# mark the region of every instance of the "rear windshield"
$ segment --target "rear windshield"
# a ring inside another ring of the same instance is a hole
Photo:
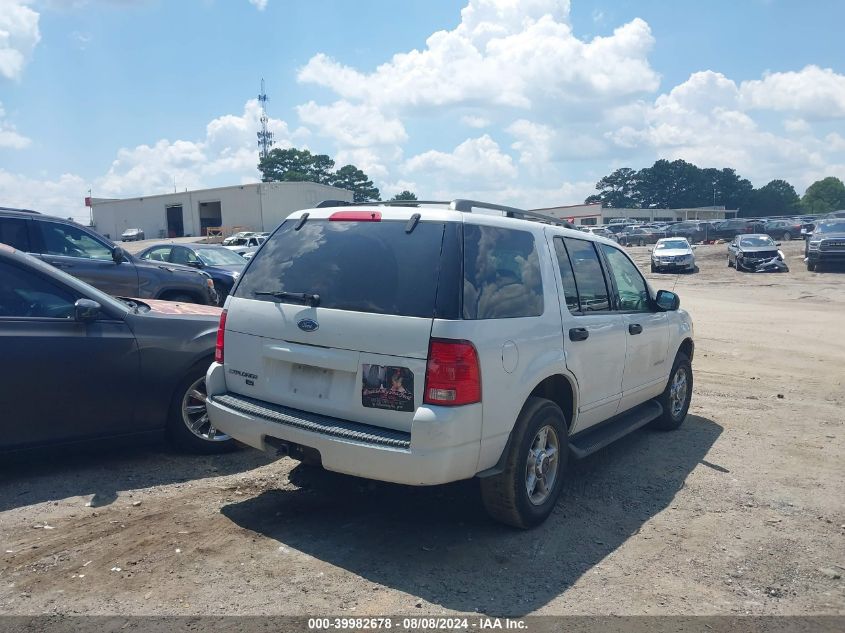
[[[269,301],[280,301],[272,296],[255,295],[264,292],[282,292],[319,294],[319,307],[353,311],[415,317],[458,318],[458,289],[446,274],[438,299],[438,281],[442,262],[458,254],[457,223],[419,222],[409,233],[407,221],[360,222],[348,221],[308,220],[296,231],[298,221],[288,220],[267,241],[249,265],[234,293],[236,297]],[[445,234],[450,254],[441,259]]]

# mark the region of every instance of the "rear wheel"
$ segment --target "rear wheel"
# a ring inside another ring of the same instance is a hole
[[[528,528],[543,522],[553,510],[562,488],[562,479],[569,452],[566,422],[561,409],[553,402],[544,398],[530,397],[524,406],[516,422],[506,458],[505,467],[503,473],[481,479],[482,499],[487,512],[496,520],[515,527]]]
[[[686,417],[691,401],[693,385],[693,375],[690,360],[684,353],[679,352],[676,357],[670,377],[665,390],[658,400],[664,409],[661,416],[649,424],[651,427],[660,430],[673,430],[678,428]]]
[[[180,448],[189,452],[203,454],[216,454],[230,451],[236,448],[235,440],[214,428],[208,417],[206,405],[207,393],[205,382],[206,372],[209,362],[197,364],[179,384],[172,399],[167,425],[168,437]]]

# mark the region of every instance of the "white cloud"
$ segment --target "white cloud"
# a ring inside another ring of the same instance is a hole
[[[24,67],[40,39],[39,22],[39,13],[27,6],[30,0],[0,0],[0,76],[14,80],[20,80]]]
[[[551,158],[551,145],[554,135],[554,131],[550,126],[539,124],[523,119],[519,119],[511,124],[506,131],[518,139],[510,146],[520,154],[520,163],[531,164],[547,164]]]
[[[256,7],[259,11],[262,11],[267,8],[268,0],[249,0],[250,4],[251,4]]]
[[[29,138],[18,133],[13,125],[5,120],[5,112],[2,103],[0,103],[0,148],[22,149],[30,145],[31,141]]]
[[[89,216],[84,204],[84,198],[87,194],[88,184],[80,176],[72,174],[64,174],[55,180],[35,178],[11,172],[0,167],[0,198],[5,206],[27,208],[62,217],[72,217],[77,220],[87,220]]]
[[[743,82],[740,89],[743,102],[749,109],[758,109],[795,112],[807,117],[822,119],[845,118],[845,75],[838,74],[829,68],[824,69],[814,65],[809,65],[797,72],[778,72],[765,74],[762,79]]]
[[[783,124],[788,132],[801,135],[781,136],[762,126],[751,114],[754,107],[744,92],[749,81],[740,86],[720,73],[705,71],[692,74],[687,81],[673,88],[669,93],[658,96],[651,105],[643,103],[637,104],[622,116],[615,112],[616,120],[628,118],[625,124],[606,133],[606,137],[623,150],[650,149],[660,158],[683,159],[701,166],[732,167],[759,186],[774,178],[786,178],[800,190],[821,174],[842,160],[835,138],[826,143],[812,136],[808,124],[801,119],[788,120]],[[639,122],[635,121],[638,113],[641,118]]]
[[[351,147],[367,147],[383,145],[398,145],[409,139],[402,123],[398,118],[388,118],[373,106],[366,104],[353,104],[345,100],[340,100],[328,106],[321,106],[311,101],[296,108],[301,121],[316,128],[318,134],[334,138],[340,146]]]
[[[483,116],[475,115],[465,115],[461,117],[461,122],[469,127],[478,129],[488,127],[491,123],[490,119]]]
[[[345,99],[365,102],[383,109],[459,105],[476,105],[533,108],[545,106],[560,108],[565,104],[610,99],[655,90],[658,85],[658,75],[650,68],[647,56],[654,42],[649,26],[639,18],[617,28],[611,36],[595,38],[588,42],[577,39],[569,24],[569,0],[471,0],[463,10],[461,23],[452,31],[438,31],[428,38],[424,49],[397,54],[369,74],[344,65],[322,53],[314,56],[299,72],[298,80],[328,87]]]
[[[124,196],[145,195],[173,191],[175,178],[177,189],[193,189],[220,183],[220,177],[225,176],[227,185],[234,181],[258,181],[257,165],[258,159],[255,141],[261,113],[257,100],[250,100],[245,105],[243,115],[224,115],[213,120],[207,125],[205,138],[196,141],[182,140],[170,141],[163,139],[151,145],[144,144],[130,149],[120,149],[107,174],[95,182],[96,196]],[[270,118],[268,125],[275,137],[277,147],[289,147],[303,140],[306,132],[302,129],[291,132],[284,121]]]
[[[501,151],[499,146],[488,134],[479,137],[468,139],[457,146],[453,151],[448,153],[435,150],[431,150],[409,158],[402,167],[402,172],[415,177],[425,175],[429,176],[436,182],[453,184],[469,188],[477,187],[481,183],[489,185],[493,184],[501,186],[506,181],[514,179],[518,172],[511,157]]]

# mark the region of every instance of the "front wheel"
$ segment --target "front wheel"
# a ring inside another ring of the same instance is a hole
[[[810,272],[815,272],[817,268],[817,263],[807,261],[807,270]]]
[[[563,474],[567,462],[569,450],[566,420],[558,405],[544,398],[532,397],[527,400],[517,419],[508,449],[504,472],[481,479],[482,500],[487,511],[497,521],[519,528],[528,528],[542,523],[553,510],[561,491]]]
[[[678,428],[686,417],[691,403],[693,384],[693,375],[690,360],[684,353],[678,352],[670,377],[664,392],[658,399],[663,408],[663,412],[661,416],[650,423],[651,427],[660,430],[673,430]]]
[[[235,441],[229,436],[215,429],[209,418],[206,405],[207,393],[205,382],[207,363],[201,363],[192,369],[177,387],[172,400],[167,423],[167,433],[172,442],[185,451],[201,454],[216,454],[230,451],[236,448]]]

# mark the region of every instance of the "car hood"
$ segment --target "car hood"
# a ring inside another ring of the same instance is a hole
[[[658,257],[675,256],[691,255],[692,251],[688,249],[660,249],[653,251],[654,256]]]
[[[207,266],[203,269],[207,272],[230,273],[241,273],[246,264],[246,261],[244,264],[234,265],[219,265]]]
[[[739,250],[745,253],[765,252],[776,251],[778,247],[774,244],[764,246],[740,246]]]
[[[139,303],[148,305],[151,309],[151,314],[162,315],[197,315],[218,317],[222,311],[222,308],[212,306],[171,301],[147,299],[131,299]]]

